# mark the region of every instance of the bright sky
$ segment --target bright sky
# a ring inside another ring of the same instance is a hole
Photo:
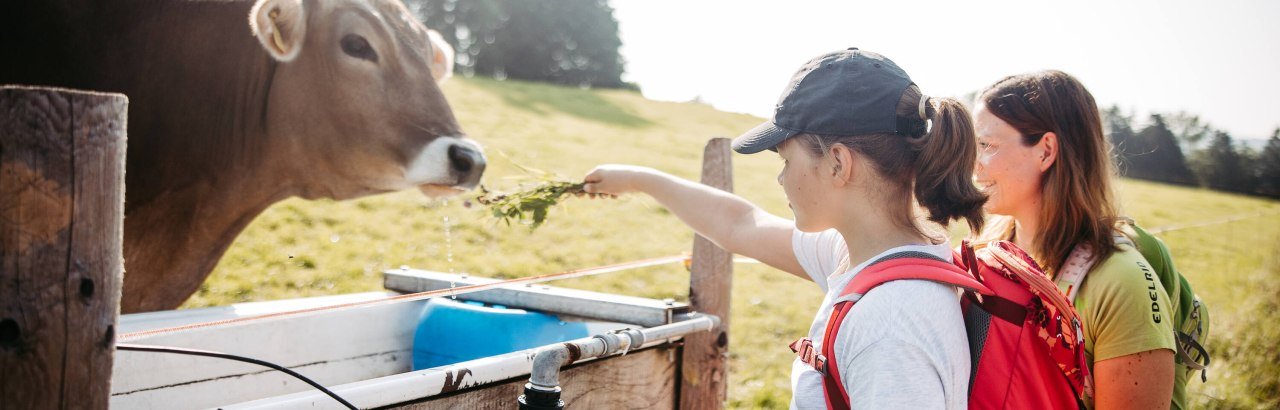
[[[1239,138],[1267,138],[1280,122],[1280,0],[1169,1],[904,1],[610,0],[620,25],[628,81],[639,83],[646,98],[686,102],[697,97],[724,111],[744,112],[768,118],[781,90],[796,68],[815,55],[852,46],[884,54],[906,70],[927,95],[958,96],[983,88],[1006,75],[1052,68],[1063,70],[1082,80],[1102,106],[1115,104],[1138,113],[1188,111]]]

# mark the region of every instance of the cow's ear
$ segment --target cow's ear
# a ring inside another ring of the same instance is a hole
[[[452,75],[455,55],[454,49],[445,41],[441,34],[433,30],[428,30],[428,36],[430,41],[433,54],[430,70],[437,83],[442,83]]]
[[[290,61],[297,56],[301,48],[306,32],[306,13],[301,0],[258,0],[252,9],[250,15],[250,22],[253,33],[268,53],[277,61],[286,62]]]

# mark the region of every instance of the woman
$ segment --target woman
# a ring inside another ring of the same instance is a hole
[[[1174,396],[1174,343],[1171,312],[1165,291],[1139,252],[1129,245],[1117,243],[1114,237],[1118,218],[1111,180],[1113,169],[1095,100],[1078,80],[1057,70],[1006,77],[980,94],[974,114],[979,149],[975,180],[990,198],[985,208],[995,215],[985,229],[987,239],[1006,239],[1029,251],[1052,276],[1062,271],[1068,257],[1078,245],[1094,250],[1094,264],[1073,300],[1083,321],[1087,357],[1096,385],[1095,398],[1085,405],[1099,409],[1138,409],[1182,407],[1182,401],[1169,399]]]
[[[777,105],[774,118],[734,140],[734,151],[747,154],[773,149],[784,161],[778,178],[795,215],[794,221],[767,213],[742,198],[648,168],[612,165],[600,166],[586,175],[586,192],[616,195],[634,191],[651,195],[700,234],[733,253],[748,256],[815,283],[826,293],[807,336],[819,347],[836,296],[862,268],[886,256],[910,251],[950,262],[952,252],[939,225],[962,217],[976,230],[983,223],[981,207],[985,198],[970,181],[976,149],[967,110],[956,99],[926,98],[899,67],[880,55],[851,48],[817,57],[800,68]],[[886,283],[868,292],[844,318],[834,344],[841,385],[855,408],[966,408],[970,366],[968,346],[956,288],[928,281],[905,280]],[[825,408],[822,373],[797,358],[792,367],[793,408]],[[927,210],[927,226],[915,214],[916,204]]]

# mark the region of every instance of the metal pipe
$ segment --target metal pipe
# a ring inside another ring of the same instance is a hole
[[[569,343],[562,343],[564,344],[553,345],[542,347],[535,353],[532,366],[530,381],[532,387],[544,390],[550,390],[558,387],[558,369],[566,363],[571,362],[570,353],[568,346],[573,346]]]
[[[518,401],[520,409],[562,409],[564,405],[560,398],[560,390],[558,376],[561,367],[581,360],[607,356],[619,352],[623,354],[635,347],[640,347],[658,341],[662,341],[699,331],[709,331],[714,329],[720,324],[720,319],[713,315],[694,313],[677,315],[678,322],[651,328],[633,329],[629,328],[539,348],[534,356],[529,382],[525,386],[525,393],[519,397]]]

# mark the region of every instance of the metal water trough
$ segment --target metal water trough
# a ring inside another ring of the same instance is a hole
[[[130,343],[197,348],[244,355],[281,364],[314,379],[361,408],[513,408],[530,373],[536,348],[417,371],[409,371],[413,336],[424,301],[394,303],[182,330],[138,338]],[[246,364],[210,358],[140,352],[120,351],[116,357],[110,404],[115,408],[341,408],[336,401],[298,380],[275,371]],[[566,367],[559,377],[565,401],[579,408],[668,408],[675,407],[681,334],[637,346],[626,354],[593,360],[585,359]],[[691,317],[683,303],[544,286],[515,285],[458,296],[464,299],[556,314],[567,320],[586,321],[593,335],[625,328],[652,329]],[[396,293],[373,292],[360,294],[241,304],[224,307],[123,315],[120,326],[123,333],[382,298]],[[396,270],[385,273],[385,287],[392,291],[410,293],[489,282],[496,280],[417,270]],[[520,337],[516,335],[469,335],[473,337]],[[711,326],[701,323],[698,330],[707,331]]]

